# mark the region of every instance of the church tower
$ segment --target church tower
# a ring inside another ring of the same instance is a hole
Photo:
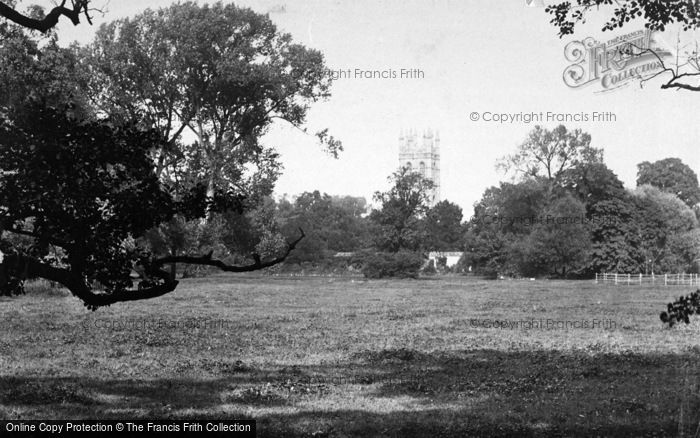
[[[415,171],[419,172],[425,177],[433,182],[434,188],[431,197],[431,207],[440,201],[440,141],[438,132],[434,133],[430,130],[424,131],[421,135],[417,134],[415,130],[409,130],[407,133],[401,132],[399,138],[399,163],[400,167],[407,167]]]

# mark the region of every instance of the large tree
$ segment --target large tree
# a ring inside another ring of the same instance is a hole
[[[126,125],[106,120],[80,120],[60,110],[36,105],[11,110],[0,118],[0,221],[2,261],[0,265],[0,291],[6,294],[18,292],[24,279],[40,277],[62,284],[92,309],[117,302],[151,298],[171,292],[178,284],[173,275],[162,268],[166,264],[179,262],[215,266],[225,271],[242,272],[260,269],[282,262],[297,243],[291,243],[283,255],[265,260],[258,259],[246,266],[230,266],[209,256],[176,256],[157,258],[137,245],[133,238],[143,235],[147,230],[179,213],[186,217],[201,217],[208,208],[227,210],[241,206],[235,198],[224,197],[210,202],[203,190],[194,190],[185,198],[176,199],[155,174],[149,152],[154,146],[164,141],[156,130],[144,130],[135,123]],[[30,237],[31,245],[17,245],[12,236]],[[137,289],[133,289],[132,269],[139,273]],[[96,284],[104,291],[95,291]]]
[[[522,257],[523,252],[521,244],[529,235],[539,220],[549,201],[549,183],[542,178],[528,178],[516,183],[501,183],[499,187],[492,187],[486,190],[482,198],[475,206],[473,215],[468,225],[468,230],[465,236],[465,251],[464,262],[476,273],[489,276],[502,275],[521,275]]]
[[[636,219],[636,207],[631,196],[627,195],[621,197],[601,200],[587,207],[589,223],[589,227],[592,243],[589,262],[589,273],[603,273],[607,272],[626,273],[637,273],[644,272],[646,267],[642,242],[643,237]]]
[[[517,249],[523,257],[519,262],[521,272],[525,274],[536,274],[554,275],[564,277],[572,273],[580,273],[584,271],[587,265],[591,243],[588,225],[585,218],[585,205],[569,194],[556,200],[544,210],[540,220],[534,225],[531,233],[520,242]]]
[[[83,91],[88,81],[87,72],[80,68],[78,58],[72,49],[58,47],[56,35],[35,37],[17,26],[3,26],[0,22],[0,107],[17,107],[37,102],[41,102],[45,106],[58,107],[70,102],[73,107],[71,111],[85,113],[88,102]]]
[[[460,206],[445,200],[439,202],[428,210],[425,219],[426,242],[425,243],[426,249],[433,251],[458,251],[462,250],[465,229],[462,225],[463,212]]]
[[[627,193],[622,182],[613,171],[606,166],[603,162],[593,162],[591,163],[583,163],[573,168],[566,171],[562,174],[559,187],[563,191],[573,194],[576,198],[585,203],[587,207],[591,207],[599,202],[609,200],[617,200],[626,197]]]
[[[308,107],[329,93],[321,54],[293,43],[289,35],[278,32],[268,17],[230,5],[199,6],[188,2],[136,18],[131,29],[128,20],[103,27],[102,36],[114,30],[126,39],[92,45],[89,52],[56,53],[47,59],[45,50],[24,44],[35,52],[5,50],[2,55],[20,61],[3,63],[1,70],[20,65],[25,70],[43,73],[24,75],[40,84],[27,87],[34,95],[23,95],[20,87],[5,87],[0,104],[0,242],[4,256],[0,265],[0,289],[5,293],[17,292],[25,278],[42,277],[63,284],[91,308],[122,301],[152,298],[176,289],[174,270],[166,271],[165,266],[181,263],[211,266],[234,273],[262,269],[285,260],[302,236],[265,258],[265,251],[249,254],[250,264],[230,265],[208,255],[151,251],[141,244],[149,230],[177,218],[200,221],[203,216],[231,210],[243,212],[260,203],[270,191],[278,169],[275,153],[259,141],[274,119],[283,119],[303,130]],[[42,64],[49,59],[67,75],[67,87]],[[172,72],[139,58],[142,47],[147,55],[157,54]],[[318,136],[336,153],[341,146],[323,130]],[[153,33],[173,45],[164,46],[140,34]],[[197,140],[188,142],[179,135],[188,128]],[[146,70],[130,71],[132,63],[146,62]],[[126,44],[143,42],[139,50],[130,51]],[[53,93],[57,87],[71,92]],[[182,237],[175,228],[174,241]],[[90,78],[89,85],[76,78]],[[17,235],[29,240],[18,243]],[[105,60],[112,53],[117,59]]]
[[[185,2],[154,11],[149,9],[138,15],[101,26],[86,58],[93,79],[91,93],[102,112],[132,116],[143,112],[168,140],[167,147],[154,151],[157,175],[181,180],[183,172],[205,182],[210,197],[218,189],[238,191],[246,178],[244,163],[263,170],[273,158],[259,140],[275,120],[285,121],[304,131],[307,113],[310,105],[329,96],[330,78],[326,75],[322,53],[292,42],[291,35],[279,32],[268,16],[230,4],[199,5],[193,2]],[[324,130],[316,134],[333,155],[343,147]],[[181,136],[188,131],[196,140],[186,143]]]
[[[656,187],[668,193],[671,193],[677,196],[687,204],[691,208],[700,202],[700,188],[697,175],[692,169],[678,158],[667,158],[652,163],[645,161],[638,165],[637,182],[637,186],[648,184]]]
[[[278,204],[277,219],[284,234],[288,234],[299,228],[304,229],[307,235],[306,239],[288,259],[288,263],[317,262],[338,252],[352,252],[364,248],[369,240],[366,220],[363,216],[366,212],[366,199],[350,196],[338,197],[317,191],[300,193],[292,202],[284,197]]]
[[[636,206],[620,180],[600,159],[600,151],[585,154],[593,159],[580,159],[560,172],[554,172],[548,177],[545,155],[535,151],[530,154],[521,154],[519,159],[533,168],[532,172],[524,172],[518,183],[502,183],[487,190],[475,208],[466,237],[465,261],[475,272],[488,275],[568,275],[575,271],[578,276],[604,271],[627,272],[638,272],[644,268],[640,232],[635,221]],[[556,226],[557,217],[570,222]],[[555,223],[548,222],[548,217],[554,218]]]
[[[638,273],[642,267],[642,257],[639,251],[638,227],[633,217],[635,207],[629,194],[615,173],[603,163],[590,163],[575,167],[563,175],[560,190],[570,193],[585,204],[587,223],[589,227],[591,242],[591,249],[587,273],[608,272]]]
[[[528,135],[525,141],[520,144],[516,153],[503,157],[496,166],[507,172],[512,171],[524,178],[543,178],[552,183],[557,182],[567,171],[584,164],[602,162],[602,150],[591,146],[591,136],[579,129],[569,130],[561,124],[552,130],[536,126]]]
[[[640,248],[644,258],[646,270],[650,272],[686,272],[692,269],[696,258],[700,256],[700,248],[695,246],[698,223],[694,213],[683,201],[673,194],[664,192],[657,188],[649,185],[642,185],[635,190],[633,198],[636,207],[633,219],[639,227],[639,234]]]
[[[407,167],[403,167],[389,177],[392,184],[391,188],[385,192],[375,192],[374,200],[380,204],[380,208],[372,211],[369,218],[376,228],[374,231],[375,245],[380,251],[389,252],[397,252],[402,250],[415,251],[422,250],[425,242],[425,231],[423,220],[429,208],[430,198],[433,187],[433,182]]]

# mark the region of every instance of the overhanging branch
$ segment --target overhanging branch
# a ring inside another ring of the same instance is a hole
[[[22,279],[29,278],[41,278],[56,282],[66,287],[77,297],[81,299],[87,307],[94,310],[99,307],[121,302],[154,298],[171,292],[177,287],[178,282],[174,280],[168,280],[150,287],[134,290],[124,290],[112,293],[95,293],[81,276],[67,269],[54,267],[33,257],[15,254],[4,255],[0,268],[0,285],[4,285],[10,277],[15,277],[19,275]],[[150,273],[165,279],[168,276],[166,272]]]
[[[671,78],[660,86],[661,89],[682,89],[696,92],[700,90],[700,85],[693,85],[679,81],[689,78],[696,78],[700,76],[700,72],[691,72],[679,73],[678,59],[675,69],[668,67],[663,59],[656,50],[648,48],[642,48],[632,43],[628,43],[628,49],[624,53],[631,55],[635,57],[639,57],[647,53],[653,55],[661,65],[661,69],[657,72],[644,78],[640,77],[641,83],[651,80],[665,73],[670,73]],[[682,65],[699,65],[695,57],[696,64],[689,62]],[[636,54],[633,49],[637,49]]]
[[[299,227],[300,236],[292,242],[288,242],[286,251],[281,255],[272,259],[263,261],[257,254],[253,255],[255,262],[249,265],[237,266],[239,265],[227,265],[222,260],[211,259],[211,254],[200,256],[170,256],[158,259],[154,261],[154,265],[161,266],[166,264],[179,263],[201,265],[212,266],[226,272],[250,272],[262,269],[276,265],[284,261],[295,248],[298,243],[305,237],[304,231]]]
[[[72,1],[72,8],[64,6],[68,0],[63,0],[60,5],[55,7],[42,19],[34,19],[20,13],[16,10],[3,2],[0,2],[0,16],[4,17],[9,20],[23,27],[39,31],[44,33],[56,26],[59,20],[60,16],[66,16],[75,26],[80,23],[80,14],[84,11],[87,21],[91,21],[87,10],[89,0],[76,0]]]
[[[5,255],[0,264],[0,286],[4,286],[10,277],[33,278],[39,277],[62,284],[72,292],[76,297],[80,298],[89,309],[95,310],[99,307],[121,302],[141,300],[155,298],[174,291],[179,282],[170,277],[170,273],[160,268],[164,264],[181,263],[214,266],[226,272],[249,272],[266,268],[283,262],[305,236],[304,231],[300,228],[300,236],[295,240],[288,243],[286,251],[275,258],[263,261],[257,254],[253,255],[255,262],[249,265],[240,266],[228,265],[219,260],[212,260],[211,254],[202,256],[172,256],[155,260],[146,268],[144,279],[138,289],[127,289],[106,293],[98,293],[94,292],[83,276],[68,269],[54,267],[33,257],[15,254]]]

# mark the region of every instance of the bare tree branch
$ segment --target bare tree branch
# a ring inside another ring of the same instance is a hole
[[[653,55],[661,65],[661,70],[650,76],[645,78],[640,78],[642,83],[657,77],[664,73],[670,73],[671,77],[666,83],[661,84],[660,89],[668,89],[672,88],[681,89],[692,91],[700,91],[700,85],[693,85],[682,82],[678,82],[685,78],[697,77],[700,76],[700,72],[692,72],[679,73],[679,69],[677,57],[676,58],[676,69],[667,66],[662,57],[654,50],[649,48],[643,49],[632,43],[628,43],[629,49],[627,49],[626,53],[636,57],[642,56],[644,54],[648,53]],[[633,49],[637,49],[639,51],[635,53]],[[686,64],[694,65],[690,61]]]
[[[681,89],[692,91],[700,91],[700,86],[694,86],[689,84],[673,82],[673,80],[672,80],[667,83],[661,85],[662,90],[663,89],[668,89],[672,88]]]
[[[61,4],[55,7],[41,20],[32,18],[24,15],[8,5],[4,2],[0,2],[0,16],[1,16],[23,27],[39,31],[44,33],[56,26],[59,20],[60,16],[66,16],[75,25],[80,24],[80,15],[83,11],[87,20],[91,25],[91,19],[88,13],[88,8],[89,0],[76,0],[72,1],[72,8],[65,7],[67,0],[62,0]]]
[[[179,263],[203,265],[216,267],[226,272],[250,272],[270,267],[283,262],[294,249],[299,242],[305,237],[305,233],[299,227],[300,237],[293,241],[288,243],[285,253],[275,258],[263,261],[256,253],[252,255],[255,262],[249,265],[240,266],[234,265],[226,265],[223,261],[212,259],[210,254],[202,256],[170,256],[158,259],[154,261],[155,265],[160,266],[173,263]]]

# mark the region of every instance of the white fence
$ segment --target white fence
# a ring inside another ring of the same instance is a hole
[[[684,273],[672,274],[652,274],[650,275],[636,274],[604,273],[596,274],[595,283],[622,285],[640,285],[645,284],[671,286],[682,285],[688,286],[696,285],[700,285],[700,279],[698,274],[688,274]]]

